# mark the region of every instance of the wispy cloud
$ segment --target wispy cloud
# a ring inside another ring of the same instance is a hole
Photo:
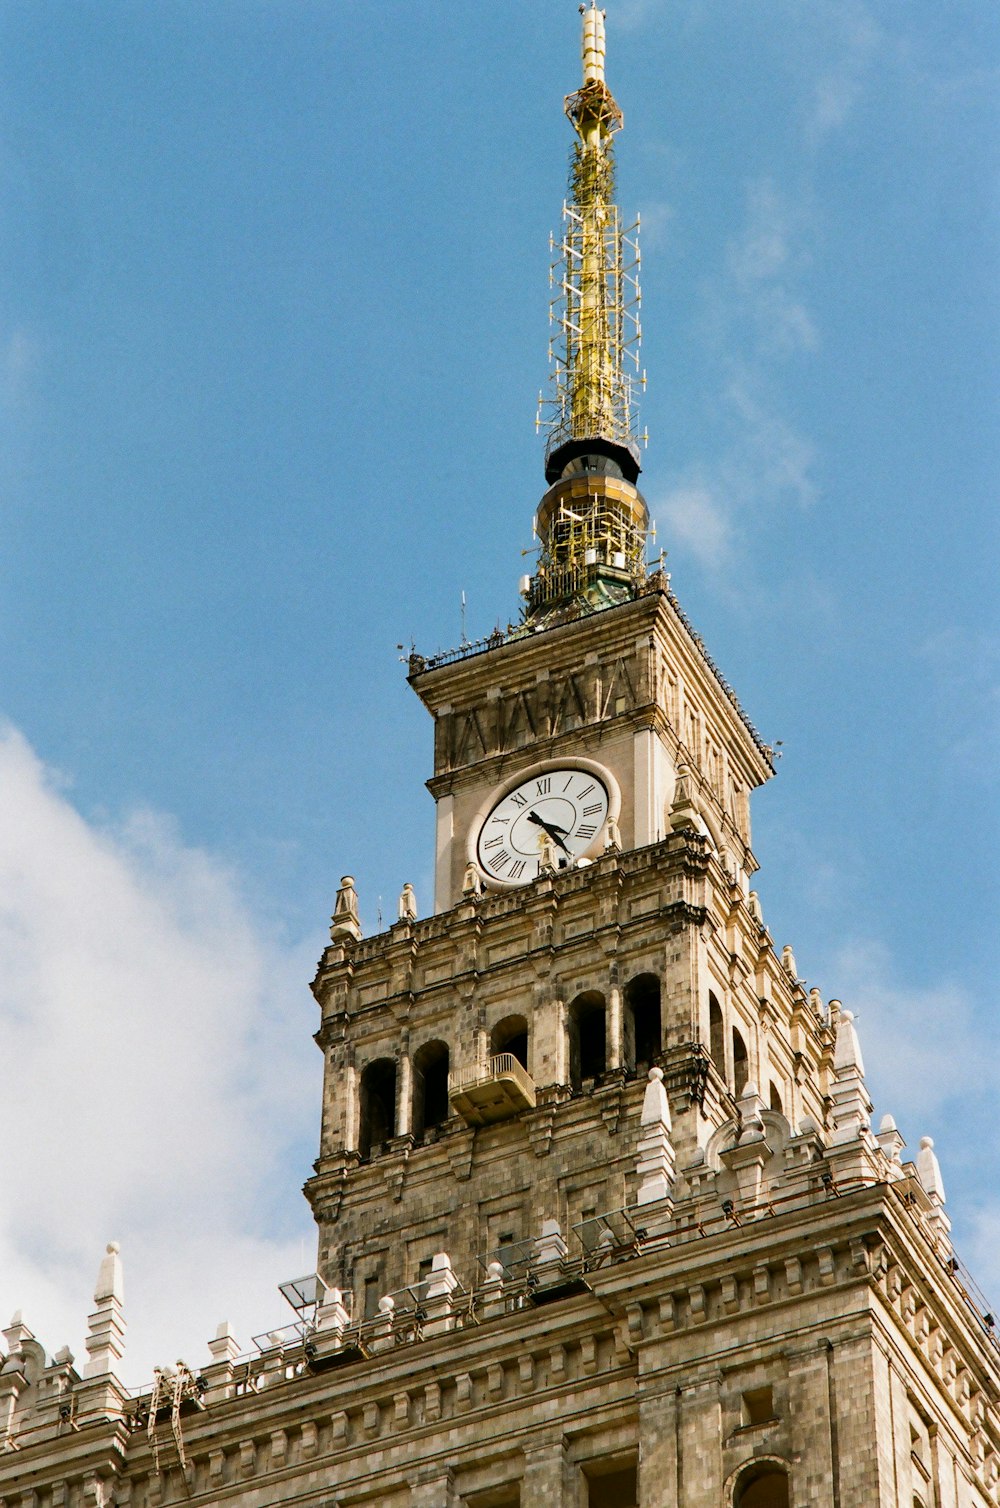
[[[986,1029],[969,992],[958,977],[940,979],[936,983],[915,987],[901,981],[892,957],[883,944],[870,938],[857,938],[841,945],[832,969],[849,1007],[857,1013],[866,1051],[866,1061],[887,1101],[883,1108],[900,1118],[939,1117],[951,1104],[991,1096],[992,1085],[983,1052],[988,1037],[997,1037],[995,1047],[1000,1051],[1000,1037]]]
[[[993,783],[1000,740],[1000,635],[984,629],[974,630],[950,624],[928,638],[921,648],[921,656],[928,668],[930,699],[952,768],[969,777]]]
[[[722,571],[729,565],[732,537],[729,521],[720,504],[714,478],[694,472],[667,492],[657,503],[657,517],[669,541],[683,544],[701,565],[711,571]]]
[[[807,132],[814,145],[845,125],[862,95],[868,77],[885,45],[885,39],[870,6],[859,0],[840,0],[840,3],[825,7],[820,30],[824,44],[824,61],[813,86],[806,122]]]
[[[651,251],[661,249],[667,242],[669,229],[674,213],[672,206],[661,200],[647,200],[643,207],[641,221],[641,236],[643,253],[647,254]]]
[[[12,407],[25,399],[38,372],[40,363],[40,345],[34,334],[26,328],[19,327],[10,331],[0,344],[0,400],[6,407]]]
[[[722,380],[717,402],[728,439],[716,460],[692,463],[654,503],[656,515],[670,524],[670,538],[683,543],[706,569],[725,578],[737,558],[737,543],[747,520],[779,506],[808,507],[815,499],[814,446],[788,418],[781,385],[782,364],[816,350],[819,333],[797,285],[806,261],[806,220],[768,177],[746,185],[744,223],[728,245],[723,272],[704,286],[705,337],[715,351]]]
[[[856,937],[843,943],[828,965],[828,974],[845,1005],[856,1013],[877,1120],[885,1112],[892,1113],[909,1144],[908,1155],[915,1156],[921,1135],[933,1134],[949,1197],[948,1212],[954,1221],[959,1250],[983,1291],[1000,1299],[1000,1200],[983,1201],[984,1171],[1000,1162],[1000,1135],[996,1125],[994,1067],[1000,1052],[1000,1030],[956,971],[919,986],[907,982],[886,946],[872,937]]]
[[[650,20],[660,16],[667,10],[668,0],[619,0],[612,17],[614,26],[626,30],[638,29]]]
[[[267,1213],[280,1202],[276,1186],[295,1187],[306,1167],[278,1170],[293,1143],[311,1141],[320,1063],[310,1039],[311,1004],[304,986],[311,959],[274,941],[244,903],[235,876],[208,853],[184,845],[168,819],[145,811],[108,825],[87,822],[17,730],[0,729],[0,1059],[8,1066],[4,1090],[5,1151],[0,1170],[0,1306],[24,1308],[26,1320],[52,1350],[68,1340],[79,1356],[97,1263],[108,1238],[121,1240],[129,1295],[127,1377],[140,1383],[156,1362],[188,1353],[197,1361],[221,1317],[249,1333],[269,1326],[281,1309],[273,1285],[314,1256],[304,1207],[277,1229]]]

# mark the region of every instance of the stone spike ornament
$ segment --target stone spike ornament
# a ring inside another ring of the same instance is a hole
[[[672,1126],[668,1100],[663,1081],[663,1070],[657,1065],[649,1069],[640,1118],[641,1132],[637,1147],[637,1170],[638,1178],[637,1205],[644,1206],[670,1199],[675,1175],[675,1154],[671,1139]]]
[[[88,1318],[88,1333],[85,1340],[88,1360],[84,1368],[84,1377],[91,1378],[116,1373],[124,1353],[124,1338],[126,1327],[124,1316],[124,1287],[123,1270],[118,1243],[110,1242],[107,1247],[99,1269],[94,1295],[96,1309]]]

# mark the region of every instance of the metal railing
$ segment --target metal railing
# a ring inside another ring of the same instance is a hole
[[[527,1071],[514,1054],[505,1052],[490,1056],[485,1068],[478,1066],[460,1075],[449,1075],[449,1094],[453,1095],[501,1077],[511,1077],[526,1098],[532,1098],[535,1088],[534,1083]]]

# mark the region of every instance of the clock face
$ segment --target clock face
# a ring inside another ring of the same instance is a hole
[[[559,767],[532,775],[497,801],[483,823],[478,836],[476,854],[480,869],[492,881],[503,884],[525,883],[536,878],[540,869],[543,845],[548,844],[554,868],[564,867],[599,844],[610,807],[607,786],[589,769]]]

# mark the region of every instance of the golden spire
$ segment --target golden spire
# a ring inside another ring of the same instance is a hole
[[[593,3],[581,7],[583,86],[565,100],[565,110],[577,135],[571,161],[569,202],[564,205],[564,229],[551,279],[556,290],[551,316],[559,331],[549,354],[554,364],[552,394],[539,418],[548,427],[544,474],[551,485],[539,507],[536,526],[541,548],[538,569],[527,590],[529,615],[595,610],[632,596],[644,577],[647,509],[635,485],[640,470],[631,375],[638,366],[638,223],[623,230],[614,197],[613,135],[622,127],[622,113],[605,81],[605,14]]]
[[[591,451],[615,461],[632,483],[640,470],[634,422],[630,367],[638,368],[639,307],[637,225],[623,230],[614,197],[613,136],[624,123],[621,111],[605,81],[605,14],[593,4],[582,8],[582,87],[566,99],[564,107],[578,137],[571,161],[571,199],[564,207],[564,226],[559,258],[551,272],[556,291],[551,317],[560,329],[554,347],[554,394],[549,401],[546,476],[550,482],[563,475],[566,462]]]

